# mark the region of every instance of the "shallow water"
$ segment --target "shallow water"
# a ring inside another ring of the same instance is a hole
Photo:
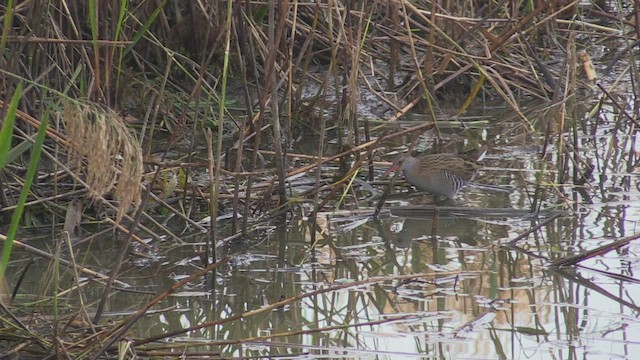
[[[267,228],[219,249],[219,256],[230,255],[230,262],[208,278],[195,280],[165,299],[137,323],[130,335],[138,340],[217,320],[220,324],[172,336],[172,345],[197,342],[202,346],[190,350],[219,352],[225,356],[280,356],[286,358],[431,358],[458,359],[587,358],[591,359],[632,358],[640,349],[640,324],[636,299],[640,298],[640,285],[634,274],[640,269],[638,241],[564,269],[551,267],[553,262],[637,233],[640,203],[635,155],[637,144],[626,122],[604,110],[593,126],[594,119],[585,119],[578,142],[567,146],[580,145],[580,159],[559,157],[564,161],[584,161],[596,165],[585,189],[557,183],[558,160],[557,135],[549,141],[544,158],[545,140],[543,135],[527,135],[523,124],[492,109],[493,126],[470,130],[469,137],[492,145],[476,183],[502,186],[506,192],[467,187],[453,201],[433,210],[431,196],[414,192],[407,186],[395,186],[379,220],[369,219],[374,203],[364,191],[360,201],[346,203],[344,211],[320,213],[316,244],[312,244],[306,205],[301,206],[283,227]],[[150,242],[149,249],[137,244],[119,279],[131,287],[115,293],[108,303],[109,316],[116,321],[203,266],[202,251],[206,237],[179,224],[174,231],[184,237],[184,246],[169,240]],[[77,260],[106,274],[123,239],[121,235],[110,234],[78,249]],[[45,261],[36,261],[26,275],[21,294],[52,294],[41,276],[50,272]],[[91,281],[83,291],[88,309],[94,309],[103,287]],[[11,277],[16,278],[29,257],[17,250]],[[34,239],[30,244],[53,251],[54,241],[46,234],[43,240]],[[71,285],[73,274],[63,267],[61,289]],[[417,145],[426,150],[433,145],[433,137],[426,133]],[[290,302],[280,308],[249,313],[288,298]],[[405,139],[384,145],[388,151],[411,140]],[[22,310],[49,313],[33,303]],[[541,110],[535,124],[552,120]],[[465,148],[456,136],[449,135],[449,143]],[[77,297],[69,295],[65,300],[72,309]],[[512,246],[506,244],[523,234],[527,234]],[[244,314],[242,320],[224,320]],[[566,184],[574,182],[570,171]],[[378,168],[378,179],[386,169]],[[528,232],[547,220],[541,228]],[[161,343],[146,344],[150,349]]]

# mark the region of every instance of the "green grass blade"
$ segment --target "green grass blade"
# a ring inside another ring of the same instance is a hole
[[[125,16],[126,12],[127,12],[128,2],[127,0],[121,0],[117,23],[116,30],[114,34],[114,41],[118,41],[119,38],[123,28]]]
[[[21,142],[21,143],[10,149],[5,158],[5,164],[8,164],[12,162],[17,159],[20,155],[32,147],[32,143],[28,140],[25,140]]]
[[[27,198],[37,171],[38,164],[42,150],[43,144],[47,130],[49,119],[48,112],[46,112],[39,128],[31,155],[29,165],[22,190],[15,210],[12,216],[11,224],[9,228],[3,248],[2,259],[0,263],[0,279],[4,278],[4,276],[10,257],[13,241],[17,232],[17,231]]]
[[[0,40],[0,54],[3,54],[8,36],[11,31],[12,27],[12,23],[14,10],[15,5],[13,0],[9,0],[6,5],[4,17],[3,22],[3,27],[2,34]]]
[[[168,0],[163,0],[150,15],[147,20],[143,25],[141,29],[136,32],[133,37],[133,44],[130,45],[124,50],[123,55],[127,54],[132,50],[134,46],[138,44],[139,40],[143,37],[154,22],[166,4]]]
[[[12,137],[15,120],[15,116],[19,100],[22,94],[22,83],[19,83],[17,87],[13,97],[8,111],[6,115],[4,123],[0,132],[0,169],[4,167],[7,163],[7,157],[11,144]]]
[[[128,2],[128,0],[121,0],[120,5],[117,22],[116,25],[116,30],[114,34],[114,41],[117,42],[120,38],[121,33],[124,26],[125,15],[127,14]],[[115,53],[118,48],[119,47],[115,46],[113,47],[112,48],[112,57],[113,57]]]
[[[92,35],[92,39],[94,50],[95,51],[99,50],[98,49],[97,43],[98,37],[98,28],[96,15],[95,0],[90,0],[89,3],[89,12],[90,24]]]

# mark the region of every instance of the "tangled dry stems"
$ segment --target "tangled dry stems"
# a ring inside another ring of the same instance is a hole
[[[352,72],[354,80],[359,75],[364,78],[367,71],[377,76],[371,88],[383,102],[402,108],[408,103],[416,103],[436,91],[460,93],[460,85],[489,82],[479,89],[493,95],[499,93],[507,103],[520,94],[536,97],[549,98],[555,87],[540,78],[531,56],[536,54],[514,40],[526,38],[543,41],[554,40],[545,49],[544,56],[563,58],[563,33],[585,31],[580,24],[555,22],[559,1],[538,2],[537,17],[525,12],[512,19],[499,19],[507,13],[500,11],[480,13],[476,9],[497,3],[484,1],[448,2],[442,5],[429,1],[363,1],[361,9],[345,9],[346,3],[297,3],[286,15],[290,42],[278,44],[273,48],[267,41],[269,35],[264,22],[258,20],[257,12],[269,3],[252,2],[248,7],[237,1],[239,16],[234,18],[234,33],[245,37],[235,39],[234,56],[247,68],[242,83],[263,85],[266,60],[273,54],[280,85],[291,83],[301,89],[310,82],[328,83],[305,71],[311,60]],[[122,64],[141,66],[135,70],[150,88],[161,98],[154,103],[167,104],[161,99],[172,91],[164,91],[157,80],[163,78],[164,56],[169,54],[164,42],[174,30],[172,21],[179,17],[174,12],[179,6],[174,4],[161,8],[157,19],[150,19],[159,2],[141,1],[130,8],[118,39],[131,42],[143,39],[127,52],[115,51],[100,34],[101,45],[93,48],[99,61],[92,62],[90,42],[91,34],[86,23],[88,7],[79,2],[64,1],[46,8],[44,16],[31,16],[37,2],[25,2],[16,9],[16,28],[30,31],[14,31],[23,38],[9,39],[8,48],[15,53],[33,53],[33,65],[19,62],[27,57],[14,56],[15,63],[1,67],[24,78],[38,79],[42,87],[60,89],[73,84],[72,98],[91,98],[93,94],[81,92],[78,79],[68,76],[78,69],[90,69],[93,73],[81,73],[105,94],[115,87],[118,94],[127,93],[111,107],[129,110],[137,105],[146,112],[153,101],[135,101],[147,96],[129,96],[127,81],[113,81],[125,72],[120,68],[110,77],[100,77],[113,70],[100,65],[118,63],[115,54],[124,54]],[[142,171],[142,150],[120,116],[113,111],[92,103],[66,100],[61,115],[65,122],[71,160],[86,177],[88,191],[95,200],[111,192],[119,203],[118,220],[130,209],[140,206]],[[183,55],[174,57],[172,51],[181,52],[169,44],[172,56],[185,72],[182,76],[195,80],[199,71],[209,80],[218,74],[202,64]],[[344,87],[336,81],[333,86],[349,95],[341,105],[328,102],[329,106],[354,108],[358,92],[357,81],[351,81]],[[119,10],[115,3],[103,2],[98,21],[100,29],[111,25]],[[219,38],[216,34],[208,36],[209,24],[205,22],[207,32],[191,51],[211,52],[215,48],[204,41]],[[196,33],[201,22],[175,21],[180,24],[197,26],[176,33],[178,43]],[[186,100],[166,111],[199,108],[190,101],[195,97],[190,93]],[[268,147],[268,142],[259,143],[260,136],[246,135],[243,139],[252,139],[256,152]],[[245,215],[263,207],[247,195]],[[293,110],[300,103],[292,90],[287,100]],[[560,79],[565,76],[559,67],[548,67],[553,77]],[[203,11],[202,17],[214,22],[207,14],[219,12],[195,8]],[[282,119],[294,119],[296,114],[282,113]],[[310,171],[314,164],[293,171]],[[223,2],[204,2],[206,8]],[[272,190],[265,190],[264,198],[269,200]],[[22,74],[22,68],[34,72],[28,76]],[[262,171],[253,165],[246,172]],[[104,34],[117,34],[116,28],[112,28]],[[194,52],[192,59],[204,58]],[[338,78],[337,72],[325,76]],[[328,156],[320,150],[318,158]],[[250,123],[247,128],[261,129]],[[255,103],[255,99],[248,99],[247,104]],[[241,140],[240,148],[249,141]],[[206,86],[204,91],[215,92]],[[193,131],[194,140],[199,131]],[[205,195],[198,193],[198,200]]]

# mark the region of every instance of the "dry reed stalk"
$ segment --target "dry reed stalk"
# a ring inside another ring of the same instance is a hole
[[[319,119],[320,123],[317,156],[317,164],[314,189],[320,189],[320,181],[322,173],[322,161],[324,158],[324,151],[326,128],[326,120],[324,116],[324,109],[321,107]],[[314,208],[312,212],[309,216],[309,224],[311,228],[310,235],[310,242],[314,248],[316,242],[316,233],[315,229],[317,225],[317,213],[321,210],[320,199],[320,192],[316,191],[313,195],[313,202]],[[325,96],[325,91],[326,87],[323,86],[322,95],[323,99]],[[325,76],[325,84],[328,79]]]
[[[141,201],[141,190],[140,183],[142,179],[143,165],[142,150],[134,135],[130,133],[123,119],[112,110],[101,108],[94,104],[66,101],[63,104],[64,109],[62,114],[69,140],[67,144],[70,156],[76,163],[78,171],[83,171],[82,163],[86,161],[85,174],[90,196],[95,200],[101,199],[103,195],[113,190],[114,197],[118,202],[117,222],[121,220],[123,215],[132,208],[137,209]]]
[[[565,130],[566,112],[566,100],[571,94],[572,89],[568,86],[567,82],[570,82],[576,65],[575,62],[575,33],[571,33],[566,47],[567,55],[565,65],[561,71],[561,75],[557,82],[555,92],[553,97],[559,101],[558,107],[556,105],[557,112],[554,117],[557,119],[556,133],[558,134],[556,147],[557,149],[557,176],[555,180],[557,184],[564,184],[568,175],[568,153],[566,153],[565,139],[564,134]],[[558,87],[562,84],[562,88]]]
[[[208,169],[207,173],[209,178],[209,191],[211,198],[208,205],[209,212],[209,216],[211,220],[211,224],[208,235],[209,239],[205,247],[205,266],[208,265],[209,259],[216,261],[216,255],[215,246],[217,234],[217,211],[218,207],[217,198],[220,181],[219,176],[219,166],[217,174],[215,170],[216,164],[220,164],[220,158],[221,154],[214,155],[214,151],[213,147],[214,143],[214,137],[211,129],[206,129],[205,138],[207,142],[207,147]]]
[[[576,255],[569,257],[561,258],[556,260],[551,263],[552,266],[557,267],[563,267],[572,266],[576,265],[585,260],[590,259],[594,257],[603,255],[611,251],[619,249],[622,247],[626,246],[631,242],[640,238],[640,234],[636,232],[636,234],[619,239],[616,240],[608,244],[600,246],[596,248],[588,250]]]
[[[411,52],[411,57],[413,61],[419,85],[422,91],[422,97],[426,102],[427,111],[432,117],[434,119],[436,118],[433,100],[434,96],[433,70],[435,67],[433,50],[431,47],[427,47],[423,63],[424,67],[424,73],[417,54],[413,35],[411,31],[407,7],[403,4],[402,8],[405,26],[409,43],[408,45]],[[435,35],[437,27],[435,23],[435,10],[432,14],[431,23],[433,26],[430,28],[428,36],[432,44],[435,43]],[[437,138],[440,139],[441,137],[440,131],[436,123],[435,129]],[[434,11],[436,4],[431,4]]]
[[[237,225],[239,216],[240,189],[240,176],[237,175],[233,176],[234,182],[234,187],[232,203],[232,209],[233,213],[232,218],[232,233],[236,233],[237,229]],[[236,149],[236,161],[234,166],[235,172],[242,172],[242,162],[244,154],[242,150],[242,146]],[[241,146],[244,142],[244,137],[246,126],[247,121],[246,120],[242,122],[242,126],[239,130],[239,138],[238,142]]]
[[[247,29],[247,18],[241,16],[234,16],[236,24],[233,28],[236,36],[234,36],[236,50],[240,66],[241,78],[244,99],[246,104],[253,104],[252,94],[250,88],[250,78],[248,72],[249,65],[253,60],[249,53],[254,49],[250,48],[245,37]],[[243,171],[242,162],[244,158],[244,149],[245,137],[248,132],[248,121],[254,117],[253,110],[250,106],[247,109],[248,116],[241,123],[238,133],[238,140],[234,148],[236,157],[235,159],[234,170],[237,174]],[[232,203],[232,227],[231,232],[236,234],[238,225],[238,219],[241,218],[239,206],[240,200],[240,176],[234,173],[234,187]],[[247,11],[251,11],[250,7]]]
[[[278,185],[279,202],[281,206],[287,203],[287,198],[285,186],[285,166],[282,133],[280,121],[279,93],[280,85],[275,72],[276,55],[281,44],[284,32],[286,15],[289,9],[289,1],[278,2],[280,3],[273,2],[269,12],[269,39],[268,43],[270,50],[270,56],[268,60],[266,74],[268,80],[265,85],[264,93],[270,95],[271,122],[272,128],[273,144],[276,154],[275,158],[277,175],[279,180]],[[277,11],[278,17],[277,24],[275,17]],[[286,67],[282,65],[281,69]]]

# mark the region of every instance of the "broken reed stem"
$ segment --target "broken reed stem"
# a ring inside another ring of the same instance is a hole
[[[594,257],[603,255],[611,251],[616,250],[624,246],[626,246],[631,242],[640,238],[640,234],[635,234],[630,236],[620,239],[614,241],[608,244],[586,251],[574,256],[569,257],[561,258],[552,262],[550,265],[554,267],[562,267],[578,265],[581,262],[585,260],[590,259]]]

